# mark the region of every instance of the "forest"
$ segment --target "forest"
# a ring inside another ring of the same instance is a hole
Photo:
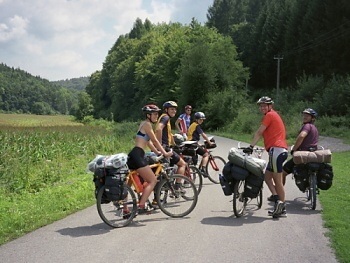
[[[17,69],[10,68],[3,64],[0,65],[0,111],[5,112],[44,114],[73,114],[79,121],[88,116],[120,122],[138,120],[142,115],[140,109],[145,103],[154,103],[160,106],[167,100],[176,100],[181,108],[189,103],[194,107],[194,111],[203,111],[207,115],[206,128],[217,129],[234,123],[239,124],[252,109],[257,99],[266,94],[274,99],[276,108],[285,115],[295,114],[305,107],[313,107],[318,111],[320,116],[332,116],[332,125],[346,125],[350,116],[350,75],[350,46],[350,2],[343,0],[334,1],[328,0],[214,0],[207,12],[207,21],[203,25],[194,18],[186,25],[174,22],[153,24],[150,20],[137,18],[129,33],[118,37],[106,56],[102,69],[93,73],[87,78],[61,81],[53,83]],[[250,127],[249,123],[242,126]]]
[[[176,100],[182,106],[190,104],[198,111],[203,111],[208,115],[206,127],[213,129],[226,125],[228,116],[231,122],[241,114],[246,114],[258,98],[264,95],[273,97],[276,107],[288,114],[290,110],[300,112],[303,107],[314,107],[322,116],[349,116],[350,83],[349,72],[350,47],[345,44],[350,42],[350,3],[346,1],[312,0],[308,1],[298,0],[215,0],[208,10],[206,24],[202,25],[194,19],[187,25],[176,23],[153,24],[148,20],[136,19],[133,27],[128,34],[120,36],[109,51],[101,70],[92,75],[86,90],[90,97],[94,110],[94,117],[112,119],[116,121],[133,120],[141,117],[140,109],[146,103],[152,102],[160,106],[167,100]],[[277,63],[279,59],[281,74],[277,76]]]

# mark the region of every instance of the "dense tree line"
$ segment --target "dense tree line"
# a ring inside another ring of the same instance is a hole
[[[89,77],[78,77],[80,78],[64,79],[66,80],[51,81],[51,83],[61,87],[64,87],[70,90],[83,91],[85,91],[85,89],[87,85],[89,82]]]
[[[63,114],[73,114],[77,107],[78,97],[78,93],[77,91],[57,86],[44,79],[37,76],[35,77],[28,73],[22,70],[9,67],[1,63],[0,66],[0,111],[4,112],[19,113],[29,113],[42,115]]]
[[[217,113],[222,109],[226,110],[228,114],[237,115],[237,107],[242,104],[245,96],[245,82],[248,77],[248,71],[237,58],[237,53],[230,37],[224,37],[215,30],[201,25],[195,19],[188,25],[183,25],[176,23],[152,25],[147,19],[144,23],[139,19],[137,19],[130,33],[119,37],[109,52],[103,65],[103,69],[93,74],[87,87],[87,91],[91,96],[95,111],[95,118],[111,118],[111,113],[116,121],[137,119],[141,117],[141,107],[147,103],[155,103],[160,106],[167,100],[176,100],[181,107],[189,103],[197,110],[204,111],[208,114],[212,113],[207,124],[213,127],[221,125],[225,118]]]
[[[254,89],[273,87],[276,83],[277,61],[280,57],[281,68],[280,81],[281,85],[293,87],[297,79],[305,74],[322,76],[326,79],[330,79],[335,74],[343,76],[350,73],[350,49],[348,45],[350,41],[350,2],[346,0],[259,0],[214,0],[212,6],[208,8],[207,19],[207,26],[216,28],[221,33],[232,37],[234,43],[237,47],[240,58],[245,66],[250,68],[251,78],[249,82]]]

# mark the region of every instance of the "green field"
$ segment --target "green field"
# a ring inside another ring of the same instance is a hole
[[[86,173],[86,165],[98,154],[108,155],[121,152],[127,152],[132,148],[134,135],[138,123],[115,123],[97,122],[99,125],[83,125],[72,121],[66,116],[45,116],[0,114],[0,188],[0,245],[50,223],[63,218],[68,215],[92,205],[95,201],[91,174]],[[348,177],[350,152],[333,153],[333,166],[335,177],[332,187],[327,191],[322,191],[319,197],[323,208],[322,215],[325,225],[329,230],[328,234],[339,261],[344,262],[349,262],[350,211],[349,205],[350,195],[347,188],[350,184],[350,177]],[[249,135],[235,135],[231,133],[229,137],[246,142]]]

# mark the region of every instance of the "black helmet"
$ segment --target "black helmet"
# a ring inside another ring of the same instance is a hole
[[[162,109],[157,108],[159,107],[153,104],[147,104],[149,105],[145,105],[142,109],[143,112],[148,113],[158,112]]]
[[[307,108],[301,113],[305,113],[310,115],[315,118],[317,118],[318,115],[316,111],[311,108]]]
[[[258,106],[260,104],[272,104],[274,103],[272,99],[270,97],[264,96],[260,98],[257,102]]]
[[[194,116],[196,120],[197,119],[204,119],[202,120],[206,119],[205,116],[206,115],[202,112],[196,112]]]
[[[174,107],[176,108],[178,106],[176,102],[172,101],[166,101],[163,105],[164,110],[165,108]]]

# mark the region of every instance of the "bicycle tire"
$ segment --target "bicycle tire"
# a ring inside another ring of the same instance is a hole
[[[240,180],[236,182],[234,186],[233,199],[233,210],[236,217],[241,217],[244,213],[245,208],[246,204],[246,197],[244,197],[244,189],[245,181]]]
[[[316,174],[314,173],[310,175],[310,179],[309,196],[311,205],[311,209],[314,210],[316,209],[316,198],[317,200],[316,193],[317,189],[316,188],[317,181]]]
[[[197,190],[198,195],[199,195],[202,189],[203,182],[203,178],[202,178],[200,170],[195,166],[193,165],[189,165],[188,168],[186,168],[190,173],[190,178],[193,182]],[[188,176],[187,173],[186,176]]]
[[[119,201],[121,202],[115,201],[106,203],[103,198],[104,191],[106,186],[102,186],[98,193],[97,198],[97,207],[98,213],[103,222],[104,222],[109,226],[115,228],[119,228],[124,227],[131,223],[137,212],[137,201],[136,196],[133,190],[128,186],[126,186],[127,192],[127,196],[124,200],[128,201]],[[129,213],[125,214],[125,206],[127,206]]]
[[[218,184],[220,183],[219,176],[221,174],[226,162],[222,157],[218,156],[209,156],[209,158],[208,162],[206,166],[206,170],[208,177],[208,179],[212,182],[216,184]]]
[[[156,196],[159,208],[163,213],[171,217],[176,218],[182,217],[186,216],[192,212],[196,206],[198,199],[198,194],[195,186],[192,180],[185,176],[178,174],[174,174],[167,177],[163,177],[160,182],[156,190]],[[185,182],[191,186],[184,189],[181,185],[181,190],[185,190],[185,193],[181,193],[178,191],[174,191],[174,188],[176,179],[181,179],[182,184]]]

